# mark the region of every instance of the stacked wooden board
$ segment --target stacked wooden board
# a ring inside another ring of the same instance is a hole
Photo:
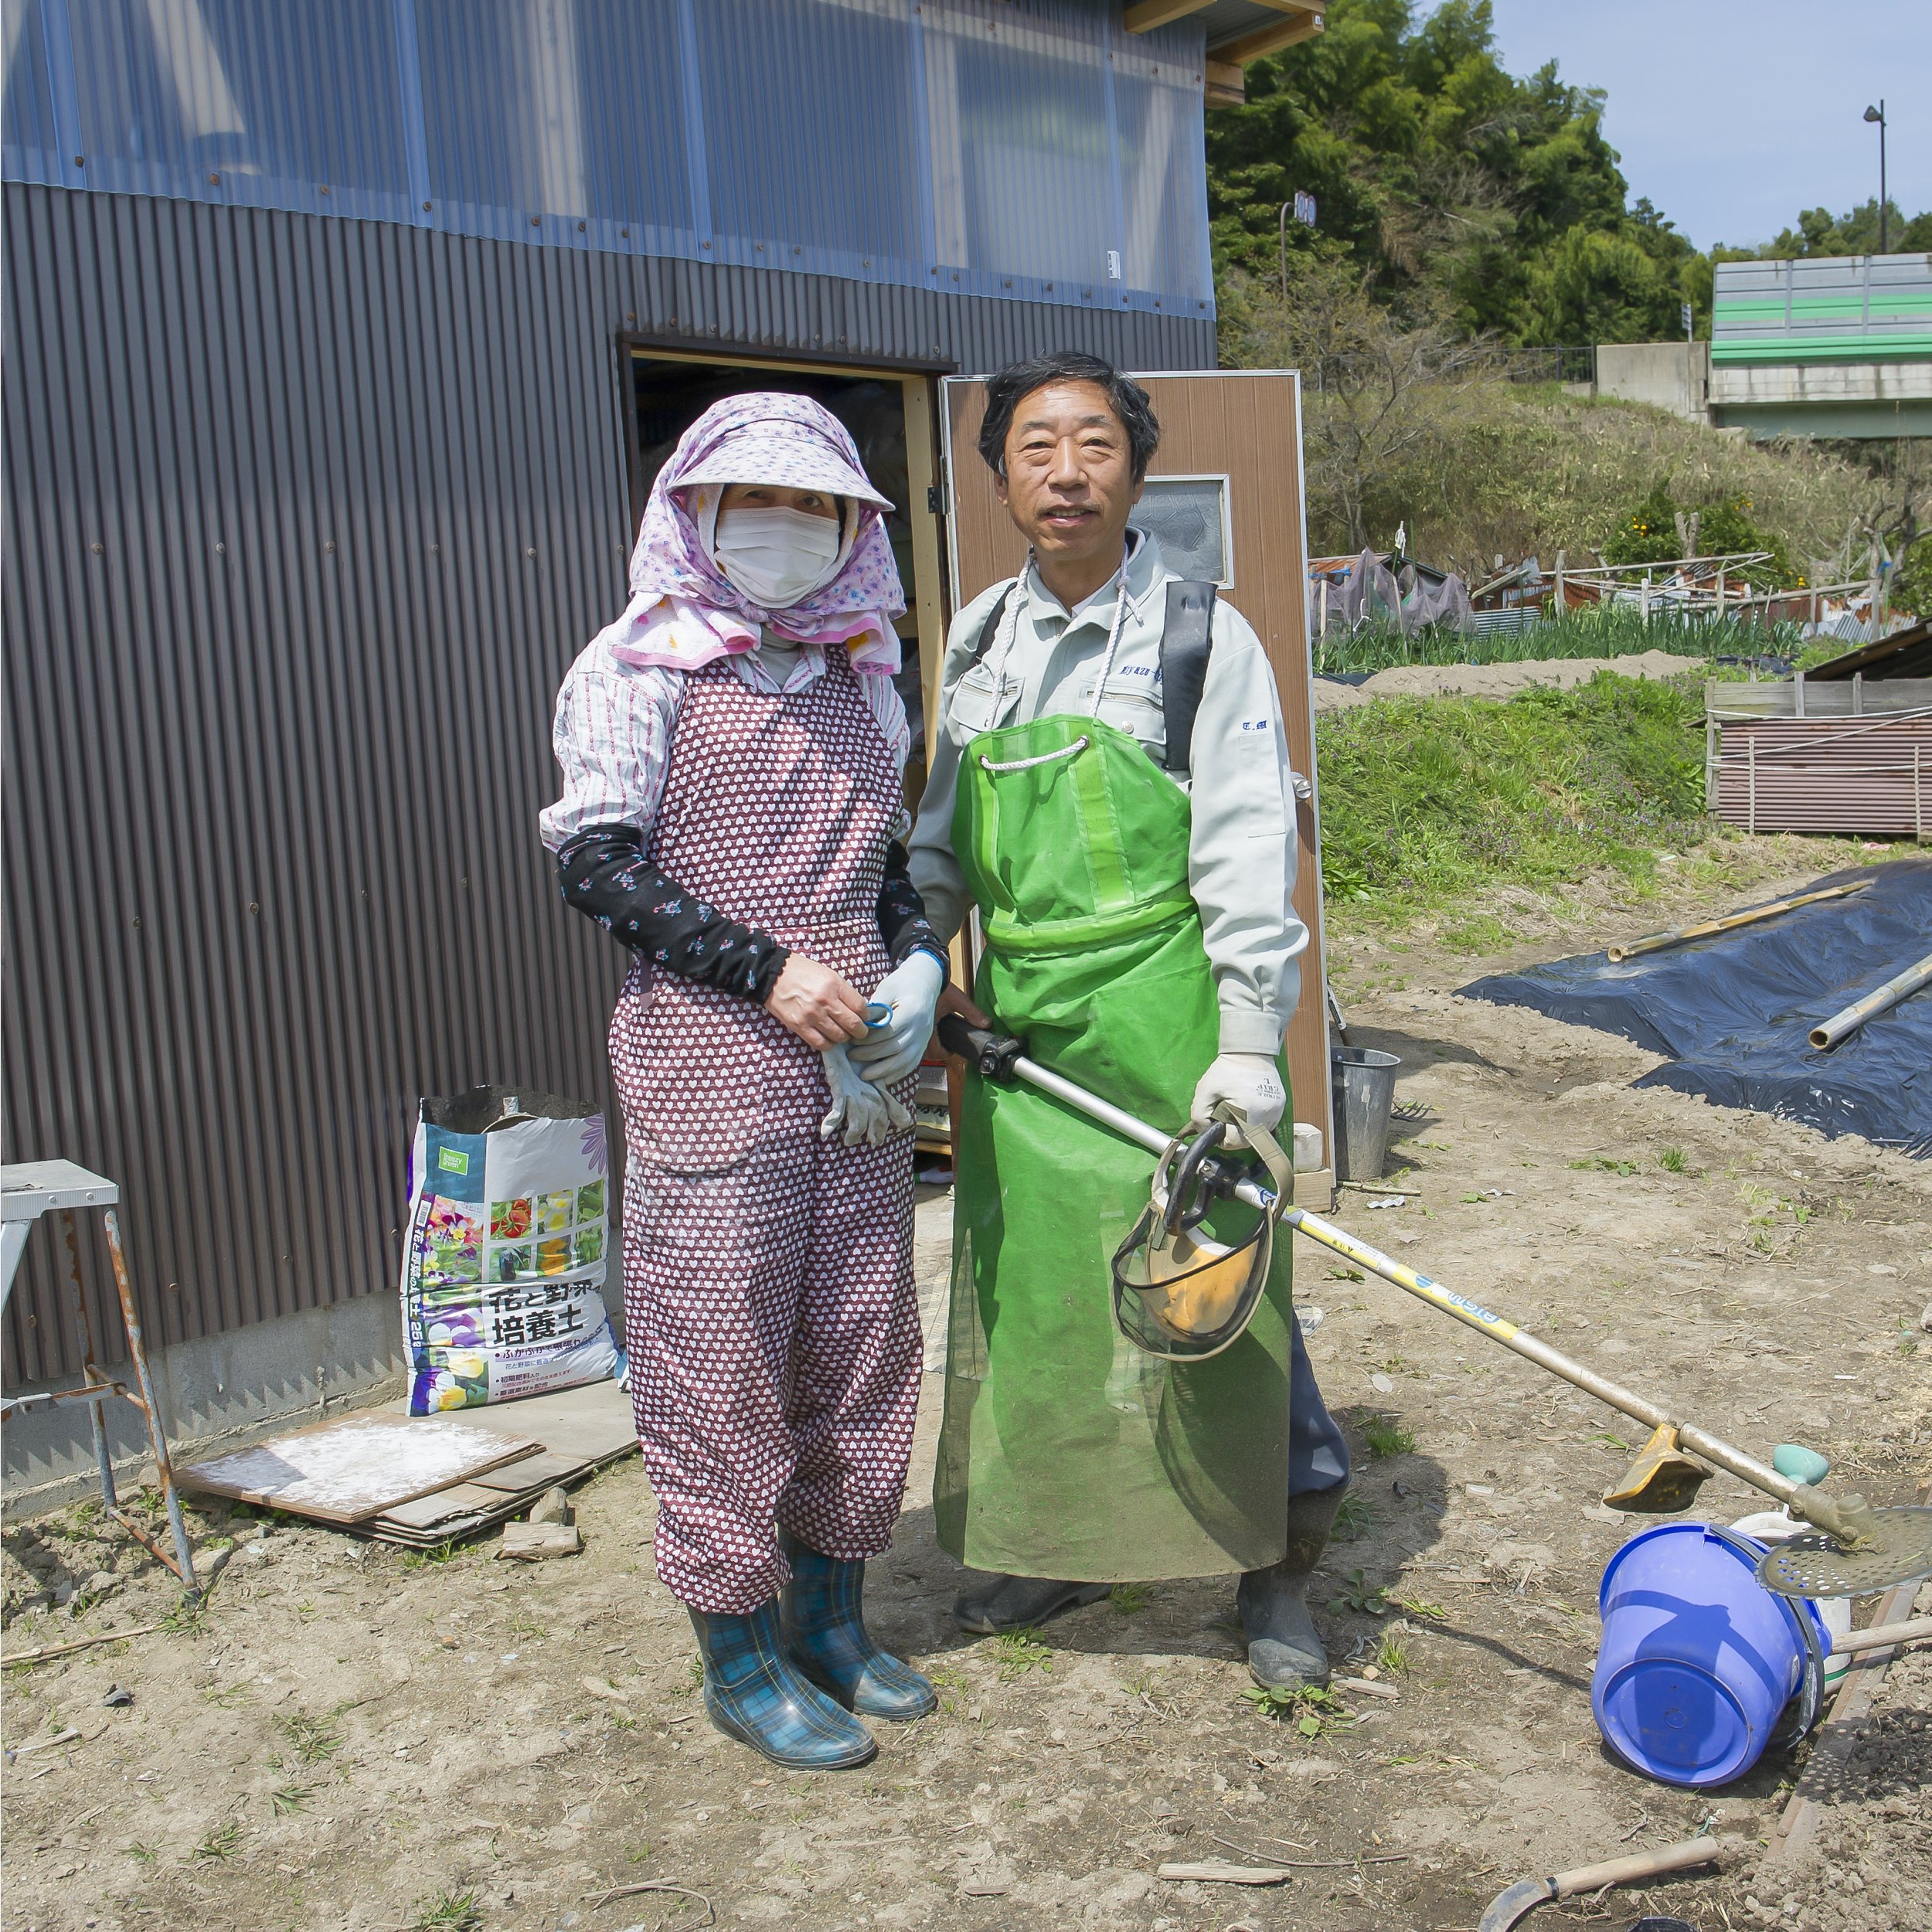
[[[636,1448],[629,1397],[607,1381],[522,1401],[417,1419],[393,1411],[344,1416],[186,1468],[178,1478],[185,1489],[227,1496],[342,1527],[351,1533],[413,1547],[437,1547],[523,1514],[553,1485],[571,1485]]]

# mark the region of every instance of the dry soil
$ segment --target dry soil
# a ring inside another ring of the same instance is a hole
[[[1897,1664],[1830,1782],[1823,1827],[1797,1861],[1767,1863],[1764,1850],[1809,1747],[1775,1751],[1734,1787],[1705,1794],[1646,1783],[1605,1756],[1590,1713],[1597,1579],[1632,1524],[1598,1503],[1638,1432],[1621,1418],[1304,1243],[1297,1279],[1318,1372],[1359,1453],[1354,1503],[1315,1590],[1341,1678],[1375,1677],[1387,1697],[1342,1684],[1335,1706],[1270,1717],[1247,1699],[1230,1578],[1125,1590],[1022,1641],[967,1638],[947,1614],[963,1573],[935,1547],[927,1492],[940,1379],[930,1376],[906,1512],[869,1589],[875,1628],[940,1685],[939,1714],[882,1736],[876,1764],[840,1777],[783,1774],[710,1731],[696,1696],[689,1625],[651,1574],[652,1500],[634,1459],[579,1492],[584,1554],[531,1567],[493,1560],[494,1539],[436,1560],[217,1509],[195,1519],[203,1545],[240,1542],[205,1612],[150,1635],[5,1675],[5,1740],[31,1750],[6,1768],[5,1928],[175,1929],[787,1927],[1132,1927],[1141,1932],[1468,1927],[1507,1882],[1715,1829],[1737,1848],[1729,1871],[1544,1910],[1533,1923],[1626,1927],[1646,1908],[1697,1926],[1899,1928],[1932,1925],[1932,1651]],[[1455,996],[1474,973],[1737,903],[1733,879],[1633,909],[1604,890],[1566,906],[1564,932],[1492,960],[1454,957],[1429,940],[1337,937],[1332,949],[1357,1040],[1402,1056],[1399,1099],[1427,1110],[1400,1145],[1393,1184],[1345,1194],[1337,1216],[1359,1233],[1752,1448],[1808,1441],[1878,1501],[1909,1500],[1927,1471],[1932,1416],[1920,1315],[1932,1289],[1932,1171],[1869,1146],[1629,1083],[1655,1063],[1624,1041]],[[162,1617],[172,1601],[154,1566],[80,1507],[6,1532],[7,1652]],[[1161,1880],[1162,1861],[1295,1863],[1287,1883],[1254,1889]],[[945,1196],[921,1206],[921,1278],[944,1274]],[[1758,872],[1809,876],[1804,849],[1757,841]],[[1719,1521],[1756,1506],[1741,1485],[1715,1481],[1703,1501]],[[26,1605],[91,1578],[78,1615]]]

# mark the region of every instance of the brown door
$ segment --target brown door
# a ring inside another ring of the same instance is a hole
[[[1323,1206],[1332,1198],[1334,1168],[1312,724],[1298,376],[1288,372],[1143,376],[1162,427],[1162,440],[1134,520],[1156,536],[1170,566],[1190,577],[1213,579],[1258,633],[1274,672],[1294,770],[1307,778],[1308,795],[1298,802],[1300,853],[1294,901],[1312,937],[1303,963],[1301,1000],[1287,1029],[1287,1053],[1296,1121],[1320,1132],[1319,1171],[1308,1172],[1305,1151],[1298,1199]],[[1026,548],[1001,505],[975,444],[985,406],[984,383],[974,378],[944,382],[949,570],[954,610],[1021,567]]]

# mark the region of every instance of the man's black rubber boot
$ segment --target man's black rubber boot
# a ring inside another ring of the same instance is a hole
[[[1110,1594],[1113,1586],[1105,1583],[1080,1583],[995,1573],[986,1577],[978,1587],[959,1595],[954,1605],[954,1619],[962,1630],[975,1634],[988,1634],[1036,1627],[1064,1610],[1095,1602]]]
[[[1238,1588],[1237,1605],[1245,1637],[1251,1676],[1264,1688],[1288,1689],[1328,1684],[1331,1675],[1328,1660],[1305,1600],[1308,1582],[1322,1554],[1347,1485],[1290,1496],[1287,1508],[1287,1548],[1282,1561],[1267,1569],[1245,1573]]]

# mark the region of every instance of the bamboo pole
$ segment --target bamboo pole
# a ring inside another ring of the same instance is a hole
[[[1830,1649],[1832,1655],[1854,1654],[1917,1643],[1932,1639],[1932,1616],[1879,1625],[1835,1637]]]
[[[1932,984],[1932,955],[1928,955],[1858,1001],[1845,1007],[1812,1029],[1809,1036],[1811,1045],[1820,1050],[1828,1049],[1929,984]]]
[[[1607,957],[1613,963],[1746,926],[1811,903],[1848,896],[1866,889],[1872,883],[1867,879],[1788,897],[1719,918],[1657,932],[1607,949]]]

